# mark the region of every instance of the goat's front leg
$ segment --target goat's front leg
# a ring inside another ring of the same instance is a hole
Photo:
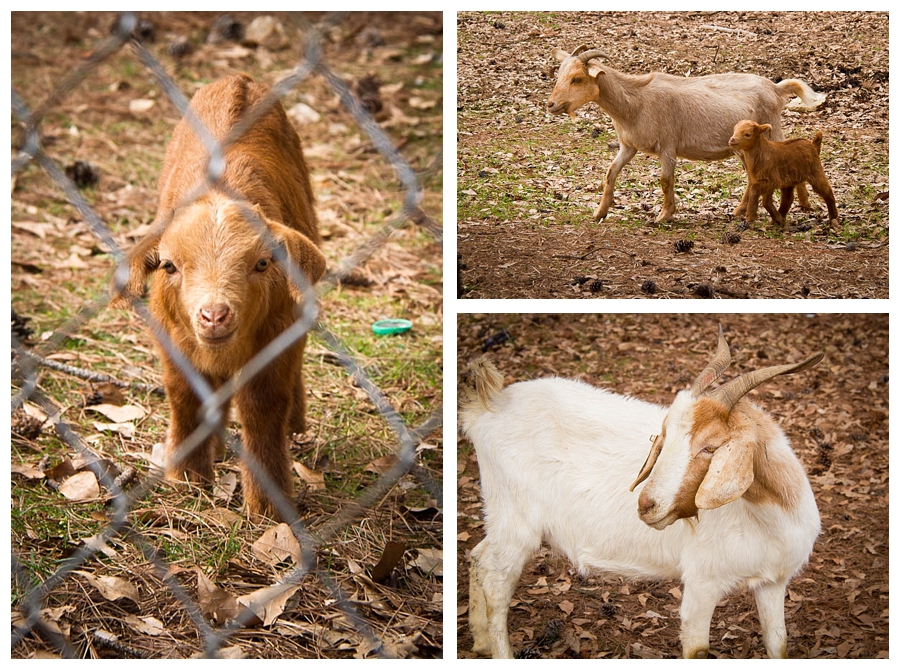
[[[674,182],[674,175],[677,159],[673,156],[669,156],[661,154],[660,159],[661,172],[660,181],[664,196],[664,201],[663,208],[656,220],[657,223],[671,221],[673,220],[676,207],[675,201]]]
[[[745,216],[748,207],[749,191],[749,185],[745,190],[740,203],[733,213],[733,216],[737,218],[741,218]],[[748,173],[744,156],[742,152],[736,152],[744,168],[744,172]]]
[[[470,556],[469,575],[469,628],[473,638],[473,644],[472,651],[477,654],[489,656],[491,652],[488,617],[482,577],[479,562],[479,556],[486,546],[486,538],[473,549]]]
[[[781,190],[781,203],[778,211],[784,220],[792,204],[794,196],[794,188],[790,187]]]
[[[273,503],[275,490],[290,501],[292,494],[292,477],[291,462],[287,441],[287,426],[293,402],[291,385],[283,380],[276,379],[272,372],[276,360],[266,371],[251,379],[238,393],[236,399],[243,428],[242,436],[245,453],[241,463],[243,476],[242,483],[245,501],[250,513],[272,517],[279,516]]]
[[[764,643],[769,658],[787,658],[787,636],[784,615],[784,601],[786,584],[765,584],[756,588],[754,592],[761,624]]]
[[[163,381],[171,411],[171,417],[166,439],[166,477],[171,480],[180,481],[189,481],[196,484],[211,484],[214,480],[214,462],[217,455],[224,453],[224,446],[219,436],[218,432],[228,415],[227,403],[220,409],[222,420],[206,437],[195,443],[193,435],[203,421],[202,404],[187,380],[178,367],[166,355],[163,359]]]
[[[747,204],[744,215],[745,221],[752,222],[757,219],[759,201],[760,189],[758,185],[754,183],[750,183],[745,194],[747,202]]]
[[[631,161],[636,154],[637,150],[636,148],[620,144],[619,150],[613,162],[610,166],[606,175],[603,193],[601,199],[601,203],[596,209],[593,215],[593,220],[598,222],[606,217],[613,202],[615,184],[619,173],[626,164]]]
[[[681,622],[681,635],[683,658],[707,658],[709,653],[709,631],[714,610],[718,600],[724,595],[724,590],[713,584],[707,582],[691,583],[685,582],[680,612]]]

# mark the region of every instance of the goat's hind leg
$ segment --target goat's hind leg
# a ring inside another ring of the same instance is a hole
[[[757,605],[762,630],[762,634],[768,657],[773,658],[787,658],[787,636],[784,615],[784,600],[786,588],[786,584],[765,583],[753,589]]]
[[[503,552],[495,551],[488,536],[471,552],[470,581],[469,625],[474,639],[473,652],[489,655],[495,658],[514,658],[509,639],[507,626],[509,605],[525,563],[537,547],[511,543],[510,538],[504,538]]]
[[[663,208],[656,220],[657,223],[673,221],[676,208],[674,185],[674,176],[676,164],[676,158],[663,155],[660,155],[661,173],[660,181],[664,196],[664,203]]]

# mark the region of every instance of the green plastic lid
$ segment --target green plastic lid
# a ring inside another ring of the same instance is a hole
[[[386,319],[375,322],[372,327],[373,332],[377,335],[389,335],[401,333],[408,331],[412,328],[412,322],[405,319]]]

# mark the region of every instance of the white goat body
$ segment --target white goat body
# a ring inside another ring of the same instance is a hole
[[[730,73],[691,77],[681,77],[657,72],[641,75],[625,74],[595,60],[603,53],[579,47],[571,54],[556,48],[553,55],[561,62],[556,85],[547,104],[550,113],[574,115],[575,110],[589,102],[595,102],[611,117],[621,147],[607,173],[601,202],[593,214],[595,222],[605,218],[612,204],[616,179],[621,170],[639,151],[660,158],[664,206],[656,221],[671,221],[675,214],[674,172],[678,157],[693,160],[721,160],[734,155],[728,144],[735,124],[744,118],[771,125],[771,139],[782,140],[781,113],[786,102],[793,96],[799,96],[805,105],[816,106],[824,100],[824,95],[816,92],[800,79],[786,79],[777,84],[766,78],[750,74]],[[799,184],[796,189],[801,207],[810,208],[805,185]],[[734,216],[742,216],[747,208],[746,192]]]
[[[469,619],[476,652],[497,657],[512,657],[506,625],[509,603],[523,567],[543,541],[570,559],[579,571],[609,573],[637,579],[680,579],[684,584],[681,635],[684,657],[704,657],[708,654],[710,622],[716,603],[730,591],[747,586],[755,594],[769,657],[785,657],[784,593],[790,578],[805,565],[820,529],[819,515],[808,480],[787,439],[769,415],[746,400],[730,398],[735,407],[723,411],[722,397],[694,395],[697,389],[680,392],[669,409],[570,380],[553,378],[517,383],[502,390],[502,376],[483,358],[472,366],[477,392],[460,405],[461,430],[474,443],[480,470],[486,537],[471,553]],[[822,355],[793,366],[778,366],[782,374],[812,366]],[[716,460],[737,453],[739,467]],[[648,475],[650,479],[640,492],[629,491]],[[656,436],[650,457],[644,462],[651,436]],[[697,514],[697,522],[672,523]],[[705,479],[716,490],[702,494]],[[742,491],[732,490],[730,482],[739,480]],[[630,485],[640,468],[639,481]]]

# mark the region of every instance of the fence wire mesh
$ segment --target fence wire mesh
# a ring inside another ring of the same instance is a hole
[[[40,546],[12,545],[13,611],[12,656],[29,655],[36,648],[66,657],[102,656],[147,657],[185,654],[183,643],[166,648],[167,629],[176,619],[192,630],[193,654],[212,657],[240,654],[292,655],[379,656],[440,655],[440,615],[411,635],[391,634],[391,627],[413,615],[426,619],[421,612],[404,611],[403,591],[390,592],[396,544],[387,540],[380,565],[387,565],[387,577],[363,570],[351,559],[341,559],[341,549],[403,477],[435,505],[431,519],[425,522],[440,546],[441,477],[417,456],[426,438],[441,430],[440,401],[415,422],[392,404],[391,391],[378,388],[371,371],[382,361],[362,360],[345,340],[317,320],[317,300],[346,280],[403,228],[415,227],[440,248],[440,226],[423,208],[422,179],[348,84],[332,70],[322,50],[327,35],[349,21],[345,14],[291,17],[303,42],[296,61],[271,89],[271,97],[250,109],[223,141],[216,141],[188,107],[190,97],[148,43],[146,32],[154,23],[130,12],[117,15],[107,36],[93,44],[89,55],[63,76],[46,99],[34,106],[14,86],[11,99],[14,126],[21,130],[12,165],[13,179],[35,166],[50,178],[118,268],[114,281],[119,287],[127,281],[127,265],[116,234],[53,155],[46,127],[48,116],[58,112],[69,95],[93,77],[101,66],[129,54],[142,66],[130,76],[149,76],[202,140],[209,162],[206,176],[191,192],[192,201],[213,188],[221,189],[226,147],[247,132],[272,107],[313,77],[321,77],[398,180],[403,204],[339,258],[330,258],[328,274],[311,290],[306,274],[270,241],[277,262],[304,297],[293,323],[217,389],[196,369],[140,300],[133,304],[160,347],[184,375],[201,404],[202,422],[170,458],[181,458],[218,433],[262,487],[282,520],[289,538],[280,537],[294,559],[271,563],[262,587],[237,597],[214,583],[200,566],[188,572],[168,541],[164,542],[137,513],[146,513],[146,502],[162,485],[162,472],[152,467],[133,467],[125,456],[110,456],[93,436],[89,441],[81,424],[66,417],[66,404],[41,373],[68,375],[155,397],[165,393],[158,385],[119,380],[118,376],[73,365],[64,354],[71,339],[109,306],[106,293],[88,298],[38,345],[28,341],[27,321],[12,312],[12,415],[26,407],[69,449],[71,475],[89,471],[99,484],[103,520],[99,531],[85,537],[68,531],[64,540],[71,545],[53,565],[40,564]],[[258,374],[307,334],[324,344],[320,359],[343,367],[348,387],[363,392],[393,436],[393,457],[381,460],[378,477],[336,504],[334,513],[310,526],[261,465],[247,452],[237,431],[223,432],[230,400]],[[89,623],[67,604],[66,589],[94,589],[125,618],[142,622],[147,635],[126,636]],[[290,617],[292,597],[315,581],[327,619],[340,615],[340,625],[324,626]],[[137,551],[145,568],[141,590],[130,590],[127,579],[103,573],[125,546]],[[242,644],[251,636],[288,635],[292,625],[308,642],[260,652],[260,646]],[[38,538],[39,508],[26,512],[18,508],[23,533]],[[241,207],[245,219],[263,235],[266,227],[250,207]],[[346,579],[335,564],[344,563],[357,580]],[[393,603],[388,621],[373,611]],[[434,567],[422,569],[426,579],[436,580]],[[13,507],[27,504],[14,490]],[[29,467],[20,463],[16,474],[25,474]],[[44,479],[67,481],[58,473]],[[439,584],[432,599],[440,604]],[[195,487],[187,495],[204,497]]]

